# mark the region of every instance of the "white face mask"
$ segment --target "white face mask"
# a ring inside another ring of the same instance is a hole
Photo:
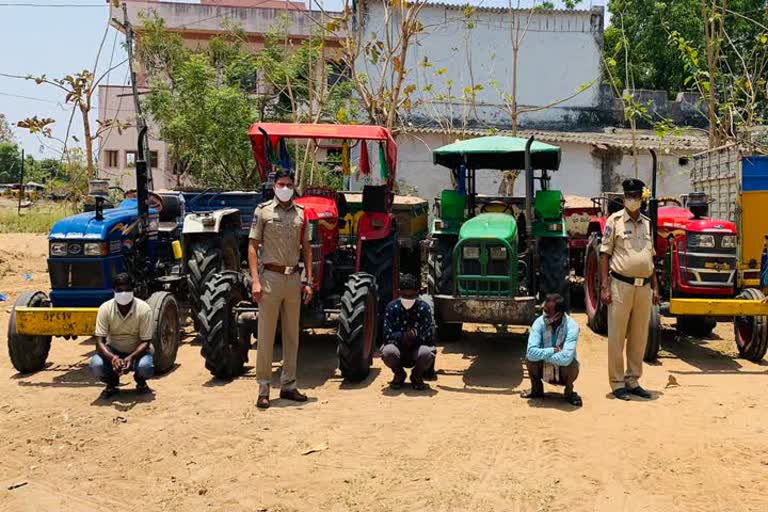
[[[133,291],[129,291],[125,292],[115,292],[114,295],[115,301],[120,305],[124,306],[129,304],[133,301],[134,297]]]
[[[282,188],[278,188],[274,188],[275,194],[279,201],[284,203],[290,201],[293,196],[294,190],[286,187]]]
[[[624,205],[627,210],[628,211],[633,213],[639,210],[641,206],[641,200],[634,198],[625,198]]]
[[[416,299],[410,299],[402,298],[400,299],[401,303],[406,310],[410,310],[413,306],[415,303]]]

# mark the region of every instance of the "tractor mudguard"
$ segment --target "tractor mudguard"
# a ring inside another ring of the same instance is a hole
[[[220,233],[222,224],[227,223],[234,223],[240,229],[241,223],[240,210],[233,208],[225,209],[195,213],[190,213],[185,216],[182,232],[182,235],[186,235],[212,233]]]

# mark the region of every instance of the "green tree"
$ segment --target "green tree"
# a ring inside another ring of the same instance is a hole
[[[18,146],[12,142],[0,142],[0,183],[9,183],[18,182],[19,176],[20,152]]]

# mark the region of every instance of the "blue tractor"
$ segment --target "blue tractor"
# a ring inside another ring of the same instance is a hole
[[[157,372],[169,371],[175,363],[183,321],[189,308],[194,312],[199,305],[190,297],[199,297],[206,280],[212,273],[240,266],[241,242],[243,238],[239,233],[242,214],[250,215],[262,196],[259,192],[221,193],[206,191],[200,193],[152,192],[147,189],[147,162],[140,160],[136,162],[136,189],[114,208],[104,208],[108,187],[106,182],[94,182],[99,187],[90,189],[96,203],[94,210],[62,219],[55,224],[49,235],[49,251],[48,264],[51,287],[49,295],[41,291],[27,292],[19,296],[11,312],[7,341],[12,364],[21,373],[36,372],[44,367],[53,337],[93,336],[98,307],[113,296],[111,282],[116,273],[127,272],[132,276],[136,295],[147,301],[152,308],[155,328],[152,342]],[[185,203],[196,210],[186,215]],[[140,134],[138,155],[143,155]]]

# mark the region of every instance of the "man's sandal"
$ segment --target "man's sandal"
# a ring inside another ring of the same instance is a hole
[[[581,397],[575,392],[573,392],[564,396],[565,400],[571,405],[576,407],[580,407],[583,405]]]

